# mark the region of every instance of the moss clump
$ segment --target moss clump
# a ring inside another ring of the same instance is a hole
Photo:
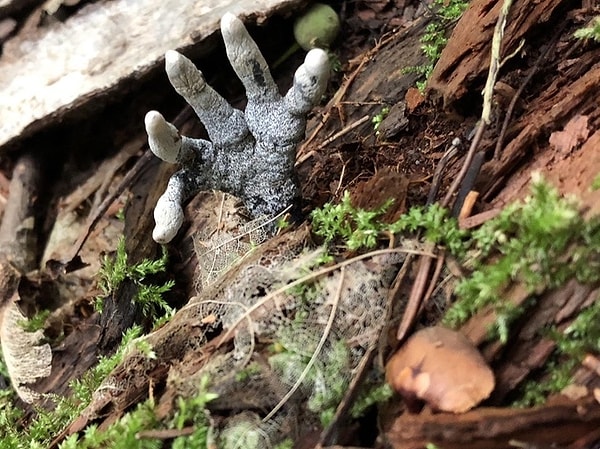
[[[450,326],[458,326],[484,307],[492,306],[498,316],[494,330],[505,343],[510,324],[533,304],[533,300],[519,307],[502,299],[503,292],[511,282],[522,282],[531,294],[562,285],[569,279],[574,278],[583,283],[600,282],[600,221],[598,217],[585,221],[580,214],[575,199],[561,197],[557,190],[536,175],[531,183],[531,195],[523,201],[508,205],[498,217],[488,222],[471,234],[470,253],[472,257],[469,262],[473,269],[472,273],[458,284],[455,290],[458,300],[448,311],[443,321]]]
[[[587,26],[581,28],[574,32],[574,37],[576,38],[586,40],[593,40],[596,42],[600,42],[600,16],[596,16],[591,19]]]
[[[413,207],[396,221],[390,224],[382,221],[381,218],[393,202],[391,198],[380,207],[370,211],[353,207],[349,193],[345,192],[341,203],[337,204],[326,203],[321,209],[314,210],[311,214],[313,230],[314,234],[323,238],[325,244],[330,246],[339,243],[350,250],[371,249],[377,245],[379,238],[392,234],[407,234],[422,231],[426,241],[446,246],[454,255],[461,255],[465,252],[467,232],[460,230],[455,219],[449,216],[448,211],[436,204],[425,207]]]
[[[455,286],[456,301],[445,314],[444,323],[457,327],[485,307],[491,307],[497,316],[490,333],[490,337],[497,337],[503,342],[508,341],[511,325],[536,304],[536,295],[545,290],[559,287],[572,278],[587,285],[600,283],[600,216],[585,220],[581,215],[578,202],[573,198],[561,196],[558,191],[536,174],[531,182],[531,194],[523,201],[510,204],[496,217],[474,231],[461,231],[446,210],[436,205],[413,208],[393,224],[383,223],[380,218],[390,203],[375,211],[364,211],[353,207],[347,193],[338,205],[327,204],[312,214],[313,232],[324,239],[328,245],[341,244],[350,249],[373,248],[388,232],[405,236],[419,232],[428,241],[444,246],[471,272]],[[600,347],[600,302],[595,302],[582,311],[564,331],[550,330],[549,334],[557,343],[556,366],[548,365],[545,382],[533,382],[524,388],[524,396],[520,404],[532,404],[567,385],[572,367],[588,352],[597,352]],[[519,307],[503,298],[503,292],[513,283],[522,283],[531,294]],[[592,188],[599,186],[598,176]]]
[[[433,0],[432,8],[435,12],[435,18],[425,27],[425,32],[420,40],[422,44],[421,49],[423,53],[427,58],[427,63],[419,66],[411,66],[404,69],[404,73],[417,73],[422,79],[417,81],[416,85],[420,91],[424,91],[426,87],[427,81],[433,69],[448,41],[447,32],[448,27],[461,17],[463,12],[467,9],[469,2],[464,0]]]
[[[99,280],[98,285],[106,297],[113,294],[121,284],[127,279],[133,282],[138,289],[136,296],[134,300],[140,307],[144,316],[159,319],[166,315],[171,316],[175,310],[163,299],[163,294],[169,291],[175,283],[171,280],[162,285],[148,284],[147,277],[165,272],[168,260],[168,254],[164,246],[162,257],[156,260],[145,259],[138,263],[132,265],[128,264],[128,258],[125,248],[125,241],[122,237],[118,243],[117,250],[114,257],[105,256],[102,266],[99,272]],[[103,306],[103,298],[97,298],[95,304],[96,309],[101,313]]]

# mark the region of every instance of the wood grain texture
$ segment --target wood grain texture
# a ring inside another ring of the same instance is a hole
[[[95,108],[103,102],[108,102],[118,89],[144,77],[164,64],[164,52],[170,49],[199,52],[208,37],[218,30],[220,17],[226,12],[231,12],[246,20],[258,22],[275,13],[282,13],[306,3],[301,0],[258,0],[251,2],[240,2],[233,0],[118,0],[90,4],[63,23],[56,23],[15,38],[5,44],[0,61],[0,155],[6,144],[13,143],[59,121],[68,112],[82,108]]]

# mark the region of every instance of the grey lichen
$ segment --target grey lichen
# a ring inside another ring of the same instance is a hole
[[[228,58],[246,90],[248,102],[244,112],[235,109],[205,82],[203,75],[188,59],[173,50],[166,53],[166,70],[172,86],[192,107],[206,128],[210,141],[185,137],[157,111],[148,111],[145,121],[151,151],[164,161],[182,164],[183,168],[172,176],[164,193],[159,199],[154,211],[156,225],[153,232],[154,241],[166,243],[173,239],[183,222],[182,203],[198,191],[214,189],[233,194],[241,199],[250,213],[255,217],[281,212],[299,196],[299,189],[294,178],[294,164],[297,145],[304,136],[307,114],[323,94],[329,75],[329,62],[326,53],[320,49],[312,49],[295,73],[293,85],[284,97],[280,95],[263,56],[240,20],[228,12],[221,20],[221,28]]]

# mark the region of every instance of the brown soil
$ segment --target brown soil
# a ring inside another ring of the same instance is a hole
[[[417,76],[402,69],[426,63],[418,42],[431,14],[416,13],[420,2],[379,0],[337,3],[345,24],[336,50],[343,69],[334,75],[327,96],[330,101],[316,108],[308,125],[307,138],[299,149],[297,169],[302,187],[305,214],[327,202],[337,202],[345,190],[350,190],[356,206],[374,208],[390,197],[396,200],[386,217],[392,220],[411,206],[448,199],[458,215],[467,192],[476,191],[479,198],[460,224],[473,227],[487,220],[505,205],[526,195],[532,171],[539,171],[564,194],[577,195],[586,214],[598,214],[600,194],[588,187],[600,171],[600,58],[599,44],[574,40],[572,34],[599,11],[592,1],[543,0],[536,2],[515,2],[510,12],[501,54],[514,54],[501,68],[493,101],[493,118],[476,145],[474,163],[455,195],[447,192],[463,167],[482,110],[482,91],[488,71],[492,36],[502,1],[475,0],[456,26],[430,80],[425,97],[413,88]],[[159,73],[122,94],[122,99],[81,120],[71,120],[36,134],[2,161],[0,176],[0,210],[15,194],[10,184],[16,162],[31,154],[42,169],[36,196],[23,199],[25,209],[34,207],[36,237],[26,246],[35,256],[36,269],[51,230],[59,224],[76,238],[88,237],[79,254],[88,269],[71,271],[75,250],[72,238],[59,240],[43,261],[50,260],[41,272],[25,276],[41,291],[55,284],[71,286],[60,298],[66,305],[48,330],[64,337],[54,353],[51,375],[33,385],[36,391],[66,394],[68,383],[95,363],[97,356],[112,353],[125,329],[138,319],[131,302],[136,287],[125,282],[107,301],[101,318],[94,312],[91,302],[99,292],[94,280],[103,254],[115,250],[117,237],[123,233],[131,262],[158,256],[159,248],[151,241],[152,209],[173,169],[148,155],[140,117],[152,107],[175,119],[183,135],[201,136],[203,131],[191,113],[181,103]],[[516,410],[505,406],[520,384],[544,364],[554,347],[533,331],[553,322],[562,324],[596,297],[597,287],[570,282],[562,289],[541,293],[536,309],[506,347],[484,341],[489,312],[478,314],[460,330],[476,345],[496,373],[496,389],[484,405],[462,415],[430,412],[408,413],[397,401],[380,411],[377,431],[373,419],[340,429],[352,437],[343,444],[416,449],[433,442],[442,448],[505,448],[520,441],[526,447],[597,448],[600,407],[591,392],[598,386],[598,376],[583,368],[577,373],[579,383],[588,387],[587,394],[575,400],[559,395],[538,409]],[[136,403],[146,399],[154,384],[163,416],[170,412],[172,397],[165,380],[171,364],[182,363],[182,372],[194,372],[211,348],[190,352],[185,343],[197,329],[185,325],[186,314],[181,314],[172,326],[159,330],[157,340],[169,342],[172,353],[135,377],[137,367],[118,368],[123,379],[135,379],[119,397],[94,405],[56,440],[78,431],[91,422],[110,423]],[[196,264],[192,236],[213,220],[220,201],[211,193],[200,194],[187,207],[189,222],[169,248],[176,286],[168,298],[178,308],[196,293],[193,276]],[[226,66],[222,50],[207,56],[207,79],[235,104],[243,108],[243,93]],[[276,59],[290,39],[285,30],[290,21],[274,16],[266,28],[286,36],[278,46],[260,28],[252,29],[269,60]],[[279,237],[260,251],[267,251],[308,238],[302,225],[299,230]],[[274,72],[284,90],[302,55],[296,54]],[[458,156],[450,159],[437,185],[434,174],[455,137],[460,139]],[[414,263],[399,295],[409,297],[426,258]],[[16,280],[0,271],[6,301],[11,298]],[[371,119],[386,106],[391,109],[376,135]],[[524,301],[526,296],[517,285],[507,292],[509,300]],[[437,319],[426,311],[419,323],[428,324]],[[99,204],[110,194],[115,198],[107,210]],[[38,302],[31,295],[32,310],[49,306]],[[428,267],[424,276],[436,283]],[[92,227],[89,217],[101,212]],[[116,219],[123,207],[125,220]],[[0,241],[7,241],[0,227]]]

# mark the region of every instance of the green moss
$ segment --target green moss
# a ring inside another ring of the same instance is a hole
[[[293,449],[294,445],[294,441],[290,438],[286,438],[281,442],[274,446],[273,449]]]
[[[253,362],[235,374],[235,380],[238,382],[243,382],[248,380],[252,377],[256,375],[261,373],[261,367],[255,362]],[[282,347],[278,349],[273,348],[273,352],[280,352],[284,349]]]
[[[349,350],[344,341],[335,341],[328,350],[324,350],[307,374],[303,382],[304,389],[310,392],[308,397],[307,406],[310,411],[319,415],[322,425],[326,426],[330,421],[349,384],[349,376],[342,373],[350,373],[350,357]],[[299,334],[284,332],[281,337],[285,351],[269,356],[269,362],[273,369],[280,374],[285,383],[292,385],[300,376],[307,365],[314,351],[309,342]],[[307,332],[306,328],[303,332]]]
[[[60,449],[92,449],[109,447],[113,449],[148,449],[161,448],[165,445],[162,440],[151,438],[139,438],[139,432],[146,430],[167,428],[180,430],[187,426],[194,426],[194,431],[191,435],[178,437],[173,440],[171,447],[175,449],[193,449],[207,447],[210,430],[210,423],[205,404],[216,398],[215,394],[207,392],[206,388],[208,381],[203,379],[199,387],[199,392],[194,396],[187,398],[178,397],[176,411],[166,427],[159,422],[154,411],[155,404],[150,399],[137,405],[134,410],[127,413],[116,422],[112,424],[106,430],[101,431],[93,424],[87,427],[82,436],[75,434],[70,436],[60,445]]]
[[[17,324],[24,330],[27,332],[33,332],[44,329],[45,322],[50,314],[50,310],[41,310],[33,316],[29,318],[25,319],[19,320]]]
[[[132,340],[140,335],[142,328],[134,327],[126,332],[118,349],[113,356],[101,358],[96,366],[87,371],[81,378],[71,382],[70,386],[73,393],[71,397],[50,397],[56,404],[53,410],[37,409],[35,418],[28,424],[22,421],[22,411],[14,406],[14,393],[10,390],[5,390],[5,394],[0,394],[0,448],[44,448],[90,403],[93,393],[100,385],[117,364],[120,363]]]
[[[175,284],[171,280],[162,285],[150,284],[146,282],[147,277],[166,271],[168,256],[166,247],[162,247],[162,258],[155,260],[145,259],[136,264],[128,265],[128,258],[125,248],[125,239],[121,238],[118,243],[117,250],[114,257],[105,256],[99,275],[98,285],[106,297],[115,293],[120,284],[127,279],[133,282],[138,289],[134,301],[140,305],[144,316],[158,319],[164,315],[172,315],[173,309],[163,298],[164,293],[168,292]],[[102,298],[97,298],[95,306],[98,311],[102,312]]]
[[[377,383],[369,386],[361,392],[352,407],[350,413],[353,418],[358,418],[364,415],[365,412],[374,405],[383,403],[390,399],[394,394],[392,389],[385,381],[381,380]]]
[[[599,174],[595,176],[592,182],[591,189],[595,191],[596,190],[600,189],[600,174]]]
[[[517,202],[506,207],[498,216],[472,232],[460,230],[455,219],[449,217],[448,211],[436,205],[412,208],[395,222],[388,225],[380,220],[391,203],[391,199],[378,210],[367,211],[353,207],[347,191],[339,204],[328,204],[312,212],[313,232],[324,239],[325,245],[340,244],[351,250],[375,248],[380,237],[388,233],[407,235],[420,233],[427,241],[443,246],[473,271],[455,286],[457,300],[444,316],[444,322],[453,327],[459,326],[484,307],[491,306],[496,312],[497,318],[491,333],[506,342],[511,324],[536,303],[534,293],[545,289],[558,287],[571,278],[587,283],[600,281],[600,218],[596,217],[586,221],[580,215],[577,202],[572,198],[564,198],[543,179],[537,177],[532,180],[531,193],[523,202]],[[503,299],[503,292],[513,282],[523,282],[531,294],[530,299],[518,307]]]
[[[577,364],[576,360],[572,359],[558,363],[555,359],[548,363],[544,369],[546,374],[541,379],[534,379],[526,382],[521,388],[521,392],[518,399],[513,402],[513,406],[518,407],[529,407],[543,404],[548,396],[551,394],[559,392],[567,386],[568,386],[571,380],[571,373]]]
[[[597,17],[592,18],[588,24],[588,25],[575,31],[574,37],[580,39],[589,40],[587,39],[593,40],[596,42],[600,42],[600,16],[595,16]]]
[[[399,234],[415,234],[421,231],[427,241],[445,246],[450,252],[458,256],[464,255],[468,233],[459,229],[456,220],[450,217],[447,210],[435,204],[427,207],[416,207],[412,208],[395,222],[390,224],[384,222],[380,219],[394,201],[390,199],[377,209],[369,211],[354,207],[351,203],[349,192],[345,192],[340,204],[327,203],[320,209],[314,210],[311,214],[313,230],[314,234],[323,238],[326,245],[330,245],[339,242],[348,249],[353,250],[374,248],[381,237],[388,233]]]
[[[382,122],[389,113],[389,106],[388,108],[387,106],[382,108],[380,112],[373,117],[371,121],[372,121],[374,132],[375,130],[378,135],[378,130]]]
[[[542,404],[550,394],[559,392],[571,383],[571,374],[575,368],[579,366],[584,356],[588,353],[597,353],[600,349],[600,303],[597,298],[591,305],[581,311],[569,326],[562,332],[554,327],[549,330],[548,336],[556,342],[556,351],[551,360],[545,367],[540,379],[529,380],[521,389],[520,397],[514,402],[515,406],[524,407]]]
[[[426,240],[445,247],[470,273],[455,286],[456,301],[446,313],[442,321],[456,328],[485,307],[492,308],[497,317],[490,331],[490,337],[507,343],[513,324],[536,304],[538,295],[547,290],[559,287],[572,278],[582,283],[593,284],[600,282],[600,216],[585,220],[580,214],[578,202],[574,198],[561,196],[558,191],[538,176],[532,179],[530,195],[523,201],[509,205],[496,217],[472,232],[460,230],[446,210],[436,206],[412,208],[392,224],[382,223],[381,217],[389,203],[375,211],[362,211],[352,207],[348,193],[338,205],[327,205],[313,213],[313,231],[324,239],[328,245],[339,244],[352,249],[374,247],[382,235],[387,232],[405,236],[420,233]],[[586,352],[597,352],[600,347],[600,303],[595,302],[582,311],[564,332],[550,331],[551,336],[556,340],[560,364],[549,366],[543,382],[535,381],[525,388],[523,403],[528,404],[564,387],[574,360],[579,361]],[[505,299],[504,293],[512,283],[522,283],[530,293],[529,297],[518,306]]]
[[[59,449],[97,449],[101,448],[122,449],[157,449],[161,448],[163,443],[161,440],[148,438],[141,439],[137,437],[138,433],[145,430],[153,429],[157,427],[157,419],[154,412],[154,404],[149,399],[145,402],[138,404],[134,410],[126,414],[116,422],[112,424],[104,431],[100,431],[95,424],[88,426],[81,437],[77,434],[73,434],[60,444]]]
[[[534,293],[562,285],[569,279],[574,278],[585,283],[600,281],[600,220],[596,218],[585,222],[579,213],[577,203],[574,199],[561,197],[557,190],[541,179],[537,178],[532,181],[530,196],[524,201],[512,204],[505,208],[499,216],[489,221],[471,235],[471,253],[475,256],[469,261],[475,270],[458,284],[455,290],[458,299],[444,317],[445,323],[456,328],[485,306],[493,307],[498,317],[494,331],[505,343],[510,324],[536,302]],[[517,307],[503,299],[503,293],[511,282],[522,282],[532,295],[527,304]]]
[[[112,371],[123,359],[126,353],[130,350],[132,342],[143,334],[141,326],[134,326],[126,331],[118,348],[113,355],[106,357],[101,357],[96,365],[88,370],[80,379],[75,379],[70,385],[76,399],[81,406],[85,407],[90,403],[94,392]]]
[[[422,44],[421,49],[423,53],[427,58],[427,63],[419,66],[406,67],[403,71],[405,73],[418,73],[422,79],[416,82],[418,89],[422,92],[425,90],[427,81],[433,69],[448,41],[447,34],[447,30],[451,24],[457,20],[467,8],[469,3],[468,0],[434,0],[432,4],[432,9],[434,12],[434,19],[425,27],[425,31],[420,40]]]

